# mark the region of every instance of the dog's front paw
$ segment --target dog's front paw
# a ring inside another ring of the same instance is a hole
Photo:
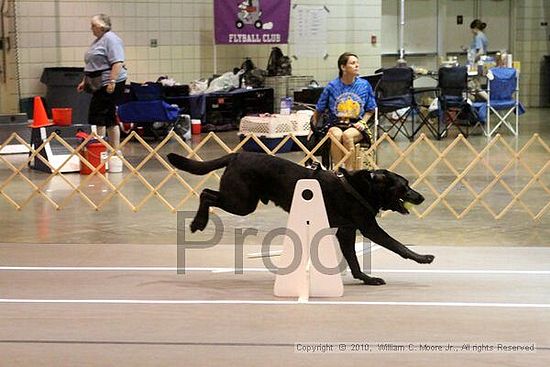
[[[432,255],[418,255],[418,256],[415,260],[417,263],[426,264],[432,263],[435,257]]]
[[[384,280],[380,278],[372,277],[369,276],[363,273],[362,273],[356,277],[355,278],[360,280],[364,282],[364,284],[368,285],[372,285],[377,286],[386,284]]]
[[[192,233],[196,232],[198,230],[202,231],[203,230],[206,228],[207,223],[199,220],[194,219],[190,225],[190,229]]]

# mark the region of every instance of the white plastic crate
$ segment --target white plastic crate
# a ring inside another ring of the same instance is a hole
[[[293,131],[296,136],[308,135],[311,129],[310,120],[313,113],[312,111],[302,110],[304,111],[299,111],[290,115],[289,114],[293,127]]]
[[[290,120],[287,116],[272,114],[274,115],[256,116],[246,116],[242,118],[240,123],[239,132],[241,134],[253,133],[259,136],[264,136],[270,138],[280,138],[289,134],[294,129]]]
[[[269,138],[281,138],[291,133],[297,136],[307,135],[310,130],[309,122],[311,114],[301,113],[295,113],[288,115],[283,115],[277,114],[262,116],[246,116],[241,119],[239,130],[240,135],[251,133]]]

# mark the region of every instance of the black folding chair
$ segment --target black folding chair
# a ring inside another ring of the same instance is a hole
[[[396,67],[383,70],[383,74],[375,89],[377,108],[375,119],[375,133],[377,137],[378,128],[383,132],[388,133],[393,140],[400,133],[412,141],[418,132],[424,125],[433,130],[428,120],[427,116],[421,112],[419,106],[416,101],[416,94],[420,92],[426,92],[425,88],[417,90],[413,88],[414,74],[413,70],[408,67]],[[407,125],[409,119],[411,122],[410,131]]]
[[[467,101],[468,83],[467,67],[463,66],[456,67],[443,67],[439,69],[438,76],[438,105],[439,107],[437,133],[436,138],[439,139],[446,135],[450,127],[455,126],[463,135],[467,137],[469,133],[469,127],[475,125],[478,119],[474,110]]]
[[[383,75],[382,71],[377,73],[363,76],[359,77],[364,80],[368,81],[374,91],[377,87]]]

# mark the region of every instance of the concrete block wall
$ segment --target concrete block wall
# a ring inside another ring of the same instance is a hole
[[[120,35],[125,43],[127,66],[132,81],[156,80],[158,76],[166,74],[180,82],[186,82],[197,78],[202,75],[211,75],[213,70],[212,53],[212,2],[204,0],[126,0],[122,1],[48,0],[20,0],[16,3],[18,59],[21,96],[40,94],[44,88],[39,81],[40,75],[44,67],[55,66],[83,66],[83,56],[88,46],[94,39],[90,29],[90,17],[98,13],[105,13],[111,16],[113,31]],[[153,39],[157,41],[157,47],[151,47],[150,43]]]
[[[266,68],[272,45],[218,45],[214,50],[213,39],[213,0],[19,0],[14,3],[17,28],[17,62],[20,96],[26,97],[45,93],[45,86],[38,81],[44,67],[68,66],[83,66],[83,54],[94,38],[90,29],[90,16],[99,13],[106,13],[111,17],[113,30],[124,40],[130,80],[138,82],[155,80],[161,75],[167,75],[182,83],[212,76],[215,68],[218,73],[222,73],[242,64],[246,57],[250,57],[259,68]],[[327,59],[303,58],[293,61],[293,75],[314,75],[316,79],[324,83],[337,75],[336,60],[339,54],[348,50],[357,53],[361,60],[364,74],[380,67],[379,51],[369,43],[371,33],[380,36],[381,1],[357,0],[296,0],[291,4],[322,5],[329,7],[327,53]],[[285,53],[293,55],[293,45],[279,45]],[[150,42],[157,39],[157,47],[151,47]]]
[[[131,80],[140,82],[155,79],[165,74],[184,84],[199,78],[212,76],[215,68],[219,74],[242,64],[246,57],[250,57],[259,68],[265,68],[272,45],[219,45],[215,48],[213,44],[213,0],[16,0],[14,14],[16,22],[17,58],[15,67],[11,68],[17,70],[18,88],[9,88],[12,105],[17,107],[17,99],[45,93],[45,86],[38,81],[44,67],[61,66],[82,66],[84,53],[93,38],[90,28],[90,16],[101,12],[109,14],[112,18],[114,31],[121,35],[126,45],[127,63]],[[380,51],[383,40],[381,33],[381,0],[292,0],[292,5],[315,5],[326,6],[330,11],[328,17],[327,58],[303,57],[293,61],[293,75],[313,75],[320,83],[325,83],[336,76],[336,59],[343,51],[352,51],[359,55],[363,74],[371,73],[381,65]],[[527,106],[538,106],[540,90],[540,65],[543,55],[550,54],[549,27],[540,25],[550,19],[550,0],[515,0],[513,4],[516,30],[513,42],[514,58],[522,62],[521,89],[522,99]],[[295,45],[291,43],[280,46],[287,55],[296,54]],[[370,45],[370,36],[375,34],[380,42],[376,45]],[[151,39],[156,39],[158,47],[150,47]],[[7,104],[3,100],[2,109]]]
[[[517,31],[515,37],[515,52],[514,59],[521,61],[520,88],[520,100],[528,106],[539,106],[542,88],[550,88],[550,86],[541,84],[541,66],[544,55],[550,55],[550,0],[518,0],[516,3],[516,25]]]

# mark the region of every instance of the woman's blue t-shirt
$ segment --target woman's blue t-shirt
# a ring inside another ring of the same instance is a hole
[[[324,89],[316,105],[316,110],[321,113],[329,108],[331,119],[339,119],[343,118],[350,119],[361,119],[365,112],[376,109],[376,102],[372,87],[368,81],[360,78],[355,78],[354,82],[348,85],[343,83],[340,78],[336,78],[328,83]]]

